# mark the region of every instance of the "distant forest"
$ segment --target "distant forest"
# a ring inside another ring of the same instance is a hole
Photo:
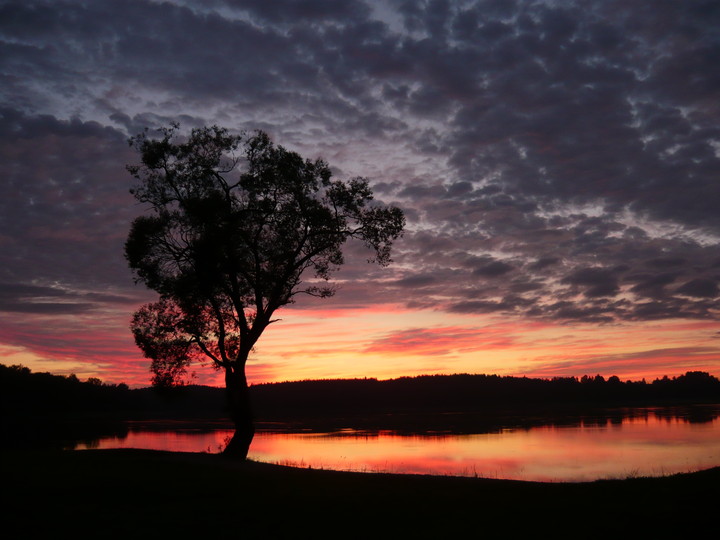
[[[651,381],[622,381],[617,377],[588,376],[544,379],[490,375],[429,375],[388,380],[365,379],[313,380],[253,385],[251,389],[256,416],[259,421],[275,421],[360,415],[434,413],[538,414],[544,410],[554,410],[620,406],[624,407],[699,403],[720,403],[720,380],[706,372],[692,371],[677,377],[664,377]],[[74,418],[85,420],[121,420],[163,418],[221,418],[224,414],[224,389],[204,386],[190,386],[167,389],[130,389],[124,384],[107,384],[93,378],[83,382],[72,375],[67,377],[45,373],[34,373],[24,366],[7,366],[0,364],[0,418],[5,426],[25,419],[53,417]]]

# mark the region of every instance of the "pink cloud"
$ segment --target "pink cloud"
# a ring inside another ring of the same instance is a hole
[[[365,349],[365,352],[387,355],[392,354],[433,356],[442,356],[460,352],[485,351],[489,349],[499,349],[513,346],[516,341],[503,327],[483,328],[466,328],[457,327],[423,328],[415,328],[391,333],[375,341]]]
[[[604,376],[616,375],[622,378],[637,380],[646,377],[650,378],[666,375],[679,375],[687,371],[701,370],[716,374],[720,372],[718,368],[718,358],[720,358],[720,347],[675,347],[628,353],[586,355],[579,357],[573,357],[567,353],[564,357],[543,357],[535,359],[522,374],[539,377],[574,376],[600,374]]]

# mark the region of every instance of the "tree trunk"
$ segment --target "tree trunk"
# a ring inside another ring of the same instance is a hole
[[[243,366],[233,370],[227,368],[225,373],[226,385],[226,390],[230,415],[235,427],[235,433],[223,452],[224,455],[241,460],[245,460],[255,432],[254,422],[248,386]]]

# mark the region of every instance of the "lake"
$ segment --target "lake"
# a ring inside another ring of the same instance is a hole
[[[537,425],[529,428],[505,427],[489,433],[425,433],[401,434],[396,431],[343,429],[331,432],[287,431],[278,428],[258,430],[250,450],[249,458],[259,461],[302,467],[370,472],[411,473],[541,481],[578,481],[639,476],[659,476],[720,466],[720,423],[717,406],[702,409],[702,415],[661,408],[632,409],[606,417],[595,416],[565,425]],[[167,428],[131,423],[127,435],[103,438],[74,444],[75,449],[138,448],[190,452],[219,452],[233,432],[227,429]]]

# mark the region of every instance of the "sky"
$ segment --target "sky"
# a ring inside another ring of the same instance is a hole
[[[251,382],[344,377],[390,378],[417,374],[478,373],[540,377],[602,375],[634,380],[701,370],[720,376],[720,67],[720,4],[714,0],[540,0],[416,1],[394,0],[102,0],[0,1],[0,364],[23,364],[34,370],[139,386],[150,384],[149,363],[135,346],[128,325],[133,312],[156,295],[135,283],[122,253],[131,221],[146,210],[128,194],[133,182],[124,165],[139,162],[127,138],[178,121],[184,131],[214,123],[236,132],[264,129],[278,143],[308,158],[328,160],[337,178],[368,177],[378,202],[402,207],[408,220],[405,235],[395,243],[391,267],[370,266],[361,245],[346,245],[346,263],[336,276],[339,292],[331,299],[304,298],[277,313],[282,320],[266,329],[247,367]],[[196,383],[219,383],[218,374],[205,365],[194,368]]]

